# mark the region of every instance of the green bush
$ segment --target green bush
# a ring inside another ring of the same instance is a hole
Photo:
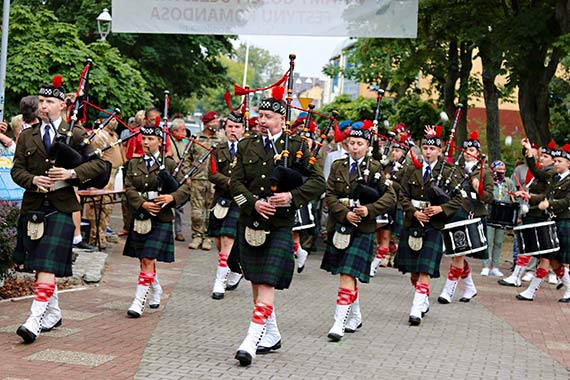
[[[17,223],[19,212],[19,208],[17,202],[7,201],[0,201],[0,279],[4,278],[8,270],[14,266],[13,255],[16,244],[17,228]]]

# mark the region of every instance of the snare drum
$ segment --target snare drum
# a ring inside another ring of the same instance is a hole
[[[499,228],[511,228],[515,226],[517,221],[519,208],[519,204],[517,203],[493,200],[491,207],[490,218],[489,216],[488,225]]]
[[[560,244],[558,239],[556,226],[554,221],[548,221],[537,223],[517,226],[513,229],[517,240],[517,244],[519,251],[519,255],[524,256],[531,256],[545,254],[555,252],[560,249]]]
[[[295,223],[292,229],[293,231],[297,231],[311,228],[315,226],[315,219],[313,213],[313,208],[311,203],[309,203],[304,207],[302,207],[296,210],[295,217]]]
[[[450,223],[445,225],[442,231],[443,239],[443,251],[445,255],[449,257],[462,256],[476,253],[487,249],[487,240],[484,232],[483,225],[480,218],[476,218]]]

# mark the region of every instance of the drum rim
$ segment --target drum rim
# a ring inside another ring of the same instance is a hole
[[[536,251],[529,253],[523,253],[519,252],[519,255],[522,256],[539,256],[545,254],[547,254],[559,251],[560,249],[560,247],[556,247],[556,248],[547,249],[547,250]]]
[[[467,219],[455,222],[449,223],[444,225],[442,231],[444,230],[451,229],[456,227],[479,223],[481,220],[481,218],[475,218],[471,219]]]
[[[519,225],[514,227],[513,230],[520,230],[525,229],[538,227],[555,225],[555,221],[543,221],[545,222],[541,222],[529,224],[525,224]]]
[[[485,244],[485,245],[476,249],[471,249],[468,251],[463,252],[459,253],[447,254],[444,253],[445,256],[448,257],[464,256],[472,254],[477,253],[484,250],[488,248],[488,244]]]

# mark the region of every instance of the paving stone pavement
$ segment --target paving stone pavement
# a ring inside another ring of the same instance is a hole
[[[210,299],[217,259],[215,252],[189,251],[186,243],[177,243],[176,264],[159,264],[159,277],[166,293],[159,310],[146,309],[142,318],[134,320],[125,317],[134,293],[138,268],[136,260],[121,256],[124,239],[119,243],[107,250],[107,266],[101,282],[80,291],[60,293],[64,322],[62,327],[41,335],[35,343],[26,346],[14,332],[27,316],[31,300],[0,303],[0,380],[17,379],[36,380],[48,378],[67,379],[284,379],[376,379],[380,378],[407,379],[415,377],[449,379],[570,379],[570,307],[556,302],[561,293],[551,285],[543,286],[535,302],[519,302],[513,298],[520,289],[499,287],[495,278],[479,276],[480,263],[471,262],[480,294],[470,303],[437,304],[436,299],[443,284],[443,279],[434,280],[432,288],[431,309],[420,327],[410,327],[407,322],[413,291],[407,278],[393,269],[383,268],[370,284],[360,284],[363,327],[354,334],[348,334],[338,343],[328,342],[326,335],[332,324],[338,279],[319,269],[321,253],[311,255],[302,274],[296,274],[290,289],[277,292],[276,311],[284,346],[274,353],[258,356],[250,367],[239,367],[233,357],[248,328],[252,309],[250,285],[244,281],[222,301]],[[449,262],[443,262],[442,273],[449,266]]]

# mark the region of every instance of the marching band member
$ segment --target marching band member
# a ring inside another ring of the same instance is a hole
[[[167,262],[174,262],[174,239],[172,222],[174,218],[173,208],[182,204],[187,201],[190,194],[190,189],[187,183],[182,184],[177,190],[171,193],[160,193],[159,171],[160,149],[163,143],[162,136],[162,129],[157,126],[143,126],[141,130],[144,156],[130,159],[125,180],[126,194],[130,207],[135,213],[123,251],[124,256],[134,257],[140,259],[140,271],[134,300],[126,313],[132,318],[138,318],[143,314],[149,290],[155,281],[156,273],[156,261]],[[153,289],[152,298],[149,303],[150,308],[159,308],[161,290]],[[163,155],[162,160],[167,172],[171,174],[176,165],[174,159]]]
[[[448,201],[438,205],[431,204],[427,197],[427,191],[431,185],[434,173],[443,170],[444,178],[450,178],[452,187],[457,180],[451,175],[451,169],[441,156],[441,151],[442,142],[439,136],[434,134],[427,134],[422,140],[422,153],[424,161],[421,165],[414,159],[414,164],[406,167],[401,177],[399,199],[405,214],[404,224],[394,266],[404,273],[411,273],[411,282],[415,289],[409,320],[410,324],[416,326],[420,324],[424,315],[429,311],[429,296],[431,279],[440,277],[439,268],[443,252],[442,229],[445,223],[461,206],[461,194],[456,194]]]
[[[231,271],[228,262],[230,254],[237,261],[239,254],[231,253],[237,233],[237,226],[240,210],[237,204],[232,201],[229,189],[232,170],[230,166],[235,160],[239,142],[245,134],[244,116],[235,110],[228,115],[225,126],[225,132],[228,142],[218,145],[213,153],[216,165],[216,170],[210,170],[208,178],[215,186],[214,200],[211,206],[212,210],[209,221],[208,236],[213,237],[218,251],[218,262],[215,281],[212,294],[212,299],[223,299],[226,288],[227,280],[231,272],[235,272],[241,279],[241,272]]]
[[[499,264],[505,233],[504,227],[497,227],[489,224],[486,231],[488,240],[490,259],[483,260],[483,267],[481,273],[482,276],[493,276],[502,277],[503,275],[500,271]],[[506,171],[506,167],[503,161],[497,160],[490,165],[493,173],[494,187],[493,197],[495,201],[501,201],[514,202],[513,195],[516,189],[510,178],[505,177]]]
[[[536,144],[531,144],[529,140],[524,137],[521,141],[528,171],[523,183],[521,186],[526,186],[528,189],[521,188],[520,191],[524,191],[529,194],[544,194],[547,189],[547,180],[557,173],[554,168],[554,159],[552,154],[556,147],[552,141],[546,146],[541,147],[539,159],[540,169],[538,166],[535,157],[538,147]],[[527,255],[518,255],[515,267],[512,274],[507,278],[498,281],[499,285],[520,287],[522,283],[523,275],[532,257]],[[521,219],[523,225],[543,222],[547,220],[546,213],[537,207],[529,208],[525,201],[526,211]]]
[[[207,231],[209,215],[207,211],[209,206],[213,201],[214,193],[213,184],[208,181],[208,177],[207,168],[203,167],[194,175],[192,180],[191,211],[191,218],[192,240],[188,247],[191,249],[200,249],[208,251],[211,249],[211,241],[207,235]],[[202,118],[202,122],[204,126],[203,130],[196,135],[196,140],[203,146],[209,147],[223,143],[222,137],[219,133],[220,120],[215,112],[210,111],[204,114]],[[204,148],[195,143],[190,151],[190,161],[195,162],[204,153]]]
[[[472,132],[463,144],[463,149],[464,167],[459,168],[469,179],[465,184],[465,189],[461,190],[462,198],[462,209],[456,213],[450,222],[470,219],[473,217],[482,219],[483,229],[485,230],[488,212],[485,204],[490,204],[493,200],[493,193],[494,187],[493,176],[490,170],[481,161],[481,147],[478,132]],[[459,302],[468,302],[478,294],[472,276],[471,270],[464,256],[456,256],[451,259],[450,268],[446,282],[438,299],[439,304],[449,304],[452,300],[460,278],[464,280],[464,292]],[[469,256],[479,259],[488,259],[488,248]]]
[[[538,205],[539,209],[552,215],[555,221],[560,247],[558,251],[545,254],[539,256],[540,260],[535,276],[531,281],[527,289],[517,295],[517,300],[528,301],[534,300],[536,293],[547,274],[550,266],[566,290],[559,302],[570,303],[570,278],[568,270],[563,264],[570,264],[570,170],[570,144],[566,144],[562,149],[552,151],[555,171],[547,181],[547,188],[544,194],[530,194],[530,205]],[[517,196],[523,196],[522,192],[517,192]]]
[[[51,85],[43,85],[39,91],[39,122],[24,130],[19,137],[11,173],[14,182],[25,189],[19,217],[17,244],[14,255],[16,263],[24,266],[24,270],[35,271],[34,298],[31,307],[31,313],[25,323],[18,328],[17,333],[27,343],[33,342],[40,334],[62,324],[62,316],[58,300],[56,277],[72,276],[72,245],[75,226],[72,219],[72,213],[82,210],[72,185],[85,182],[104,172],[106,168],[103,160],[96,158],[82,164],[73,169],[65,169],[51,164],[49,153],[57,134],[65,135],[70,127],[63,118],[65,107],[65,91],[61,83],[61,77],[56,77]],[[83,127],[75,126],[70,142],[71,146],[79,146],[88,134]],[[94,149],[88,145],[83,153],[89,153]]]
[[[358,293],[357,280],[364,283],[369,282],[377,215],[386,213],[396,203],[396,196],[392,187],[388,186],[383,195],[371,203],[365,204],[358,203],[352,207],[349,203],[357,187],[363,179],[361,174],[367,170],[371,173],[380,173],[382,168],[379,162],[367,155],[370,145],[370,133],[368,129],[355,128],[356,122],[352,127],[348,139],[349,157],[333,162],[327,184],[326,202],[329,208],[329,217],[327,225],[328,241],[321,265],[321,269],[340,276],[334,319],[334,323],[328,334],[330,341],[339,341],[344,335],[344,331],[352,333],[362,326],[362,318]],[[382,175],[377,186],[379,190],[384,188],[384,178]]]
[[[274,306],[275,289],[285,289],[289,287],[294,272],[293,245],[291,231],[294,221],[295,209],[320,195],[325,190],[325,183],[321,173],[313,167],[308,178],[303,185],[288,192],[278,192],[271,194],[271,178],[275,167],[274,152],[282,152],[287,138],[283,130],[286,108],[282,93],[274,91],[272,97],[263,99],[259,107],[259,122],[261,134],[254,133],[240,141],[230,183],[230,189],[234,200],[240,208],[240,218],[238,226],[238,238],[240,261],[244,276],[252,285],[254,308],[247,336],[239,347],[235,357],[243,366],[251,364],[257,353],[266,353],[281,347],[281,338],[277,325]],[[297,151],[300,146],[300,138],[291,135],[288,142],[291,153]],[[310,156],[305,147],[302,161],[305,166]]]

